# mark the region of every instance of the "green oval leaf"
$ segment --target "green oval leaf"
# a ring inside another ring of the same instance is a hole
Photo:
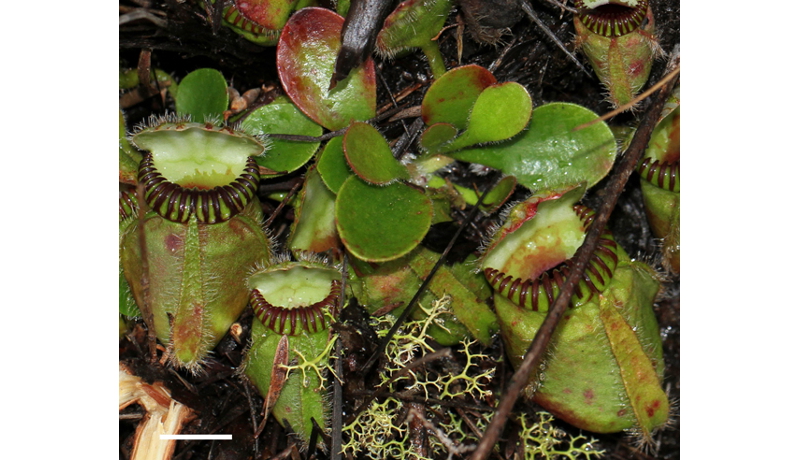
[[[189,115],[193,122],[203,122],[207,119],[214,118],[221,118],[223,113],[227,109],[229,102],[227,90],[227,83],[221,73],[215,69],[205,68],[193,71],[179,83],[176,98],[176,110],[179,115]]]
[[[460,130],[466,129],[469,115],[480,94],[488,87],[496,83],[495,77],[485,68],[475,65],[467,65],[450,70],[434,82],[423,98],[422,107],[422,117],[427,126],[440,122],[450,123]]]
[[[346,179],[353,175],[353,174],[346,160],[343,148],[343,137],[335,137],[328,142],[318,159],[317,167],[324,183],[333,193],[338,193],[339,189]]]
[[[378,262],[393,260],[406,254],[415,248],[422,240],[429,229],[432,217],[432,203],[425,193],[402,183],[395,183],[381,187],[368,184],[352,175],[342,186],[337,197],[335,208],[336,222],[340,237],[346,248],[355,256],[365,261]]]
[[[348,129],[344,136],[343,145],[348,164],[357,175],[369,183],[381,185],[387,184],[399,179],[406,179],[410,177],[406,168],[398,161],[394,157],[391,150],[383,136],[373,127],[367,123],[355,122]]]
[[[508,139],[514,136],[524,129],[530,119],[532,108],[532,101],[526,89],[520,84],[512,82],[487,87],[479,96],[470,114],[467,128],[465,132],[442,151],[452,151],[480,143],[494,142]]]
[[[312,136],[320,136],[323,128],[307,117],[300,111],[286,97],[279,97],[270,104],[257,109],[242,122],[242,129],[249,134],[253,135],[276,134],[290,134]],[[265,155],[256,158],[257,163],[273,171],[287,173],[297,170],[310,160],[319,146],[320,142],[304,142],[272,139],[272,147]]]
[[[550,103],[534,109],[529,127],[523,134],[507,141],[478,148],[469,148],[450,154],[454,158],[461,160],[485,165],[515,176],[520,184],[532,190],[557,189],[569,188],[583,182],[589,187],[595,184],[609,172],[613,164],[617,150],[616,140],[606,123],[600,122],[576,131],[575,128],[598,117],[595,113],[579,105],[568,103]]]
[[[427,151],[435,151],[457,137],[458,131],[454,125],[447,123],[434,123],[421,134],[419,143],[422,148]]]
[[[334,88],[328,91],[336,58],[341,46],[341,35],[344,19],[332,11],[321,8],[305,8],[292,15],[281,34],[277,47],[277,67],[282,86],[295,105],[313,120],[329,130],[336,130],[346,127],[353,121],[363,121],[374,117],[376,112],[376,84],[373,60],[368,59],[362,67],[351,73]]]

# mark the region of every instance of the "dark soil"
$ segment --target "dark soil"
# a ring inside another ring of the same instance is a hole
[[[235,374],[244,348],[229,336],[219,345],[205,375],[193,376],[149,362],[144,327],[141,322],[132,325],[129,336],[120,341],[120,359],[147,381],[163,380],[175,398],[192,408],[199,415],[183,432],[188,433],[231,433],[239,442],[179,442],[173,459],[267,459],[283,452],[292,440],[272,418],[259,438],[253,440],[254,424],[264,400]],[[219,69],[239,92],[268,85],[280,89],[275,67],[275,49],[256,46],[223,27],[214,32],[193,2],[120,1],[120,14],[144,6],[167,22],[166,28],[145,20],[129,22],[120,27],[120,68],[136,68],[142,49],[152,50],[152,66],[167,71],[178,80],[196,68],[209,67]],[[596,77],[586,75],[533,24],[521,15],[509,14],[509,18],[498,18],[508,22],[517,19],[502,36],[499,45],[478,45],[468,30],[463,36],[462,64],[475,63],[491,69],[499,81],[516,81],[526,86],[536,105],[552,101],[576,102],[602,114],[611,109],[603,99],[603,90]],[[632,257],[658,265],[659,249],[645,219],[638,179],[633,179],[621,197],[610,223],[616,238]],[[679,277],[666,278],[664,289],[655,311],[662,327],[666,368],[665,384],[670,398],[677,401],[680,394],[680,312]],[[392,61],[376,61],[379,74],[379,108],[392,101],[389,96],[419,82],[423,85],[400,104],[410,106],[418,105],[430,80],[427,64],[418,52]],[[680,431],[677,403],[674,424],[656,435],[654,452],[644,453],[634,448],[634,442],[624,434],[595,435],[610,459],[679,459]],[[657,32],[663,48],[669,52],[680,41],[680,6],[678,0],[653,1]],[[574,32],[571,16],[543,1],[534,1],[532,6],[543,22],[571,49]],[[125,109],[129,127],[151,115],[174,109],[174,102],[157,95]],[[120,419],[120,459],[129,458],[132,440],[141,408],[135,405],[123,411],[129,417]],[[457,30],[454,26],[443,33],[439,43],[449,69],[457,65]],[[344,411],[353,412],[357,392],[369,387],[363,376],[344,374],[355,383],[345,385]],[[460,244],[462,255],[475,249],[489,221],[477,221]],[[435,226],[425,244],[441,251],[455,227]],[[397,139],[411,127],[411,121],[378,124],[387,139]],[[482,184],[488,176],[476,176],[465,167],[452,171],[453,181]],[[285,236],[286,224],[291,222],[292,212],[288,208],[272,224],[273,235]],[[369,334],[357,311],[346,327]],[[611,121],[616,125],[635,125],[637,115],[624,114]],[[499,364],[496,381],[508,381],[513,369]],[[666,61],[658,61],[652,70],[651,84],[661,77]],[[272,188],[291,188],[290,177],[266,184]],[[501,439],[501,450],[492,458],[515,458]],[[298,458],[329,458],[327,453],[311,450]],[[277,204],[264,199],[264,208],[269,216]],[[369,340],[349,345],[354,349],[371,347]],[[579,431],[561,422],[558,426],[571,434]],[[503,437],[512,439],[514,427],[509,424]],[[352,360],[367,359],[368,353],[353,353]],[[452,12],[447,24],[456,24],[458,11]],[[590,206],[601,198],[591,195],[587,199]],[[490,356],[501,356],[502,350],[489,350]],[[239,323],[246,325],[250,322],[245,316]],[[453,215],[458,222],[465,215]],[[588,67],[587,61],[579,54],[579,58]],[[246,327],[242,337],[250,336]],[[521,410],[527,404],[517,403]]]

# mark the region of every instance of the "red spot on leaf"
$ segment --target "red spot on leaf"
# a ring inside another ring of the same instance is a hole
[[[636,77],[642,74],[645,70],[646,65],[648,60],[638,59],[640,60],[634,60],[630,65],[629,69],[629,73],[632,77]]]
[[[648,417],[653,417],[656,411],[660,406],[661,401],[659,400],[655,400],[648,404],[645,408],[645,409],[648,415]]]
[[[479,86],[485,88],[495,84],[497,81],[494,75],[487,71],[478,71],[477,73],[479,84]]]
[[[165,245],[168,250],[173,253],[177,252],[183,248],[183,242],[181,238],[176,234],[172,233],[167,235],[165,239]]]

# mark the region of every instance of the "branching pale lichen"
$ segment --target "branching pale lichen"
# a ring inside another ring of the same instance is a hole
[[[522,427],[520,435],[520,441],[523,445],[526,460],[554,460],[562,458],[567,458],[571,460],[598,458],[602,456],[605,451],[596,449],[592,444],[598,442],[593,439],[588,439],[581,435],[575,436],[569,435],[552,424],[553,416],[547,412],[539,412],[534,414],[535,420],[529,420],[527,415],[523,413],[519,415],[518,419]]]
[[[457,375],[442,375],[437,379],[438,387],[441,389],[440,398],[457,398],[467,393],[479,401],[492,394],[487,388],[487,383],[491,381],[494,374],[495,369],[493,368],[477,375],[469,375],[469,371],[474,371],[480,359],[489,359],[488,355],[480,353],[471,353],[470,349],[474,347],[478,342],[476,340],[462,342],[464,351],[467,361],[461,373]],[[460,380],[461,386],[456,385]]]
[[[301,370],[303,377],[303,386],[307,388],[310,383],[305,370],[310,369],[316,373],[319,381],[319,390],[324,390],[326,386],[326,380],[323,375],[323,371],[326,369],[339,380],[341,380],[335,373],[330,361],[331,351],[338,338],[338,334],[334,334],[328,341],[324,350],[318,356],[311,360],[307,359],[299,350],[295,349],[291,350],[299,357],[297,364],[291,365],[281,365],[289,372],[296,370]]]

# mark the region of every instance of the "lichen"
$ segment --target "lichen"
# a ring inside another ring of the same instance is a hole
[[[598,458],[602,456],[605,451],[597,449],[594,445],[598,441],[581,435],[575,436],[569,435],[553,425],[553,416],[547,412],[541,411],[530,416],[524,413],[518,415],[518,420],[521,426],[520,438],[519,442],[523,444],[525,456],[525,460],[544,459],[548,460],[553,459],[567,458],[571,460]]]
[[[354,421],[343,428],[344,440],[342,450],[345,455],[359,455],[373,459],[437,459],[458,457],[463,458],[476,447],[480,439],[478,433],[483,433],[491,420],[493,412],[465,409],[469,407],[488,406],[487,400],[492,397],[492,381],[496,367],[482,365],[492,359],[476,340],[464,340],[442,369],[431,361],[420,364],[425,356],[436,352],[426,339],[428,329],[442,315],[448,312],[449,297],[445,296],[428,306],[419,305],[427,315],[422,319],[410,321],[401,328],[386,346],[387,364],[380,374],[380,383],[385,389]],[[518,414],[518,421],[522,428],[519,438],[526,460],[535,458],[555,459],[564,457],[572,459],[599,457],[604,452],[594,447],[593,440],[580,436],[569,436],[552,424],[553,418],[547,411],[533,414]],[[413,420],[424,427],[425,447],[420,447],[409,427]],[[390,318],[374,319],[378,337],[384,337],[392,325]],[[420,410],[420,405],[412,403],[424,399],[424,410]]]

